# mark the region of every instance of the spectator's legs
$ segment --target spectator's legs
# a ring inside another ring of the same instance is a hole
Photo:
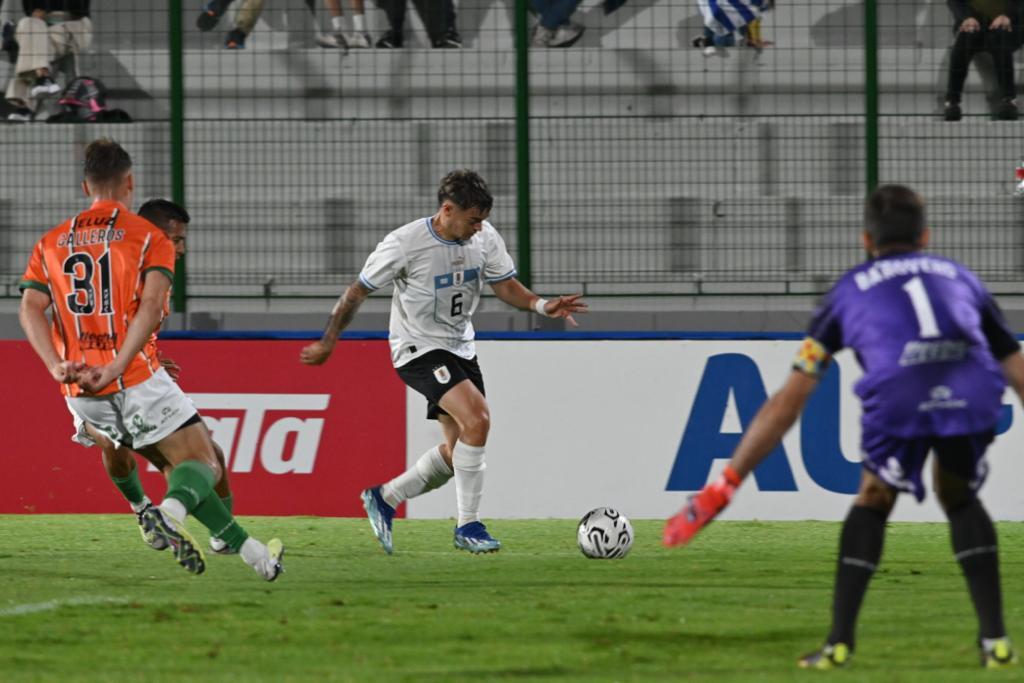
[[[451,0],[413,0],[413,3],[423,22],[431,43],[438,40],[444,35],[445,31],[444,22],[445,24],[446,9],[445,4],[450,4]],[[451,11],[454,22],[454,7]]]
[[[55,61],[69,54],[76,56],[88,48],[91,44],[93,36],[92,22],[88,17],[55,25],[50,28],[49,34]]]
[[[18,107],[24,107],[34,111],[36,103],[30,97],[29,92],[41,69],[48,71],[54,57],[49,28],[43,19],[35,17],[25,17],[17,23],[15,37],[20,47],[19,55],[6,92],[6,98]]]
[[[531,4],[540,17],[540,25],[548,29],[554,30],[568,22],[573,13],[581,0],[531,0]]]
[[[948,85],[946,97],[947,101],[956,104],[960,102],[971,59],[983,46],[984,37],[981,32],[970,33],[958,32],[951,52]]]
[[[1000,91],[1000,97],[1007,99],[1014,99],[1017,94],[1014,79],[1013,51],[1015,42],[1013,34],[1009,31],[997,30],[988,30],[984,32],[985,48],[992,56],[997,81]]]
[[[235,28],[246,35],[250,34],[254,28],[261,14],[264,0],[243,0],[243,1],[237,12],[235,19]]]
[[[382,0],[381,3],[388,19],[391,31],[398,35],[402,35],[404,28],[404,21],[405,17],[407,0]]]

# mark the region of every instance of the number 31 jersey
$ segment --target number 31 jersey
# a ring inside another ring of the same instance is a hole
[[[52,337],[56,350],[64,360],[83,361],[90,366],[99,367],[110,363],[120,350],[128,327],[138,310],[145,273],[155,269],[172,279],[175,255],[173,244],[158,228],[114,201],[96,201],[90,209],[52,229],[35,245],[20,285],[20,290],[35,289],[49,295],[53,314]],[[160,367],[150,344],[129,365],[124,374],[101,393],[110,394],[145,381]],[[76,384],[63,384],[63,393],[69,397],[82,393]]]
[[[430,218],[423,218],[390,232],[369,257],[359,276],[360,283],[372,291],[394,283],[389,330],[389,339],[393,364],[398,367],[431,350],[445,350],[467,359],[475,358],[474,329],[470,319],[478,304],[484,284],[493,284],[515,277],[516,270],[502,238],[491,224],[485,221],[481,231],[461,242],[442,239],[434,229]]]
[[[852,349],[865,373],[854,388],[863,404],[862,422],[863,430],[903,438],[963,435],[993,430],[1000,415],[1005,381],[999,361],[1021,348],[992,297],[974,273],[952,260],[919,252],[906,252],[882,256],[847,272],[829,292],[814,317],[794,367],[815,376],[829,357],[844,347]]]

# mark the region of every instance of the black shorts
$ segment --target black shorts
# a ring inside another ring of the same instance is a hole
[[[449,414],[439,406],[440,399],[451,389],[464,380],[469,379],[483,395],[486,395],[482,374],[476,357],[468,360],[447,351],[435,350],[424,354],[396,369],[399,376],[405,384],[426,397],[428,401],[427,418],[435,420],[441,415]]]

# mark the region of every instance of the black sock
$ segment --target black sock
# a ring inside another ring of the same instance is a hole
[[[827,642],[831,644],[844,643],[853,650],[854,646],[856,621],[867,587],[881,556],[884,538],[887,513],[865,506],[853,506],[844,522],[840,541],[839,558],[833,598],[833,623]]]
[[[970,502],[947,512],[955,556],[962,568],[979,621],[979,635],[983,638],[1000,638],[1006,635],[1003,619],[996,532],[993,523],[979,500],[975,499]]]

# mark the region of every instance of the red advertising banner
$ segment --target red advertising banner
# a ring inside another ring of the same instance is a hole
[[[180,386],[190,395],[226,455],[235,511],[240,514],[350,516],[363,515],[358,493],[366,487],[389,479],[404,469],[406,448],[405,388],[391,367],[387,341],[342,341],[327,364],[313,368],[299,364],[299,352],[306,341],[217,341],[170,341],[161,343],[162,352],[181,366]],[[5,389],[0,396],[5,442],[0,468],[5,495],[0,497],[0,513],[106,513],[127,511],[127,504],[104,472],[99,448],[85,448],[71,441],[72,419],[58,388],[26,341],[0,341],[0,352],[5,360]],[[166,487],[161,473],[151,471],[140,458],[141,479],[150,498],[159,502]]]

